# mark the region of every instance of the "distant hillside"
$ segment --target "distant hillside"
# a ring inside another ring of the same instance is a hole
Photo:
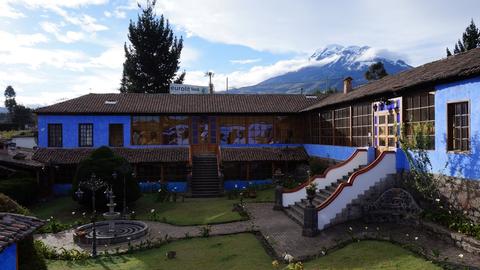
[[[228,92],[237,93],[299,93],[303,87],[304,92],[312,92],[316,90],[332,88],[342,89],[343,79],[348,76],[352,77],[354,86],[364,84],[367,82],[364,77],[365,72],[371,64],[382,61],[388,74],[394,74],[412,68],[402,60],[391,57],[380,56],[376,51],[367,46],[362,47],[354,46],[344,47],[340,45],[330,45],[322,49],[316,51],[309,59],[312,64],[304,68],[268,79],[256,85],[234,89]]]

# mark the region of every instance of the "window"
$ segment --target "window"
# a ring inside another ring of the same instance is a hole
[[[324,111],[320,113],[320,144],[328,145],[332,145],[333,143],[333,115],[332,111],[328,110],[330,111]]]
[[[132,116],[132,145],[157,145],[161,143],[160,130],[160,116]]]
[[[370,145],[371,141],[371,137],[369,137],[369,133],[371,135],[372,120],[371,107],[371,103],[355,105],[352,108],[352,146],[362,147]]]
[[[350,107],[347,107],[343,108],[334,110],[334,124],[335,134],[334,132],[335,140],[334,138],[335,145],[347,146],[350,145]]]
[[[189,118],[186,116],[166,116],[162,118],[162,144],[171,145],[189,145]]]
[[[93,124],[79,124],[79,146],[82,147],[92,147],[93,145]]]
[[[250,117],[248,123],[249,123],[248,128],[248,144],[269,144],[273,142],[273,117]]]
[[[319,114],[315,112],[316,113],[310,113],[309,115],[310,137],[309,139],[310,143],[316,144],[320,143],[320,133],[319,118]]]
[[[220,125],[220,144],[246,144],[245,129],[245,117],[230,117],[226,116],[219,119]]]
[[[114,147],[123,147],[123,124],[110,124],[109,127],[109,146]]]
[[[62,135],[62,124],[48,124],[48,147],[61,147],[63,146]]]
[[[166,163],[163,165],[164,169],[164,180],[169,181],[186,181],[187,179],[187,169],[186,164],[182,163]]]
[[[245,162],[226,162],[222,165],[224,165],[223,171],[225,180],[246,180],[247,178],[247,167]]]
[[[274,128],[275,140],[274,138],[275,143],[279,143],[286,144],[293,143],[299,139],[295,137],[294,130],[294,126],[295,122],[293,118],[294,117],[286,116],[276,116],[274,120],[275,120]]]
[[[404,132],[407,140],[412,140],[415,133],[415,130],[420,128],[425,130],[429,137],[429,141],[426,147],[431,150],[435,149],[435,113],[434,102],[435,96],[433,93],[425,92],[420,94],[409,96],[404,97],[404,125],[405,129]]]
[[[448,104],[448,150],[453,151],[470,151],[469,125],[469,106],[468,102],[460,102],[458,103],[454,103]]]

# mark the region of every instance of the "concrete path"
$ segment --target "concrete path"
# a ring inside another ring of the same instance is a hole
[[[302,236],[302,228],[281,211],[272,211],[273,203],[251,203],[246,206],[252,220],[215,225],[211,225],[210,236],[233,234],[245,232],[259,231],[267,242],[270,250],[276,258],[281,258],[286,252],[298,260],[304,260],[323,255],[353,241],[364,239],[374,239],[395,242],[411,249],[431,260],[440,261],[446,260],[456,266],[465,265],[476,267],[480,270],[480,256],[474,255],[446,242],[435,238],[435,235],[430,235],[414,227],[396,224],[366,224],[358,221],[341,224],[325,230],[315,237],[311,238]],[[203,226],[177,226],[156,222],[147,222],[150,229],[146,238],[131,242],[132,246],[148,239],[152,241],[168,238],[173,240],[189,237],[200,237]],[[36,235],[35,238],[52,247],[90,251],[90,246],[79,246],[73,243],[73,229],[55,234]],[[98,246],[99,253],[107,249],[111,252],[116,250],[123,251],[128,249],[127,243],[108,246]]]

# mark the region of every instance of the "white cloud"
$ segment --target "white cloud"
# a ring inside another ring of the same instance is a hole
[[[3,50],[3,52],[9,51],[15,48],[22,46],[31,46],[40,43],[44,43],[48,41],[48,38],[44,35],[39,33],[31,34],[14,34],[0,30],[0,54]]]
[[[44,22],[40,23],[41,28],[46,32],[54,35],[57,39],[58,40],[64,43],[70,43],[78,41],[83,39],[84,38],[84,34],[82,32],[68,31],[64,34],[62,34],[60,29],[58,25],[50,22]]]
[[[89,66],[94,67],[100,67],[112,69],[121,69],[125,60],[125,54],[123,46],[117,46],[109,48],[103,52],[97,57],[92,58],[89,62]]]
[[[242,64],[240,65],[246,64],[250,64],[258,62],[262,61],[261,60],[260,58],[256,58],[254,59],[244,59],[230,60],[230,63],[235,64]]]
[[[221,91],[225,89],[226,80],[227,76],[229,80],[229,88],[237,88],[256,84],[266,79],[283,74],[288,72],[295,71],[307,66],[312,65],[312,63],[306,58],[286,60],[279,61],[271,65],[263,66],[255,66],[245,71],[236,71],[229,73],[216,73],[213,80],[216,90]],[[208,85],[208,80],[204,75],[204,71],[187,71],[185,83],[197,85]]]
[[[186,45],[185,45],[182,50],[180,60],[180,66],[183,68],[188,68],[194,66],[195,62],[200,58],[200,52],[196,49],[190,46]]]
[[[0,2],[0,17],[4,17],[9,18],[16,19],[25,17],[25,15],[11,7],[8,2]]]
[[[112,13],[108,11],[104,11],[104,16],[108,18],[112,17]]]
[[[394,51],[400,51],[410,55],[412,64],[417,65],[444,56],[445,47],[454,43],[471,18],[480,21],[479,15],[480,1],[474,0],[457,1],[453,10],[449,0],[435,0],[416,1],[412,0],[398,1],[371,0],[357,1],[350,0],[328,1],[304,0],[298,3],[287,0],[246,0],[242,1],[228,0],[221,1],[211,0],[159,0],[157,6],[158,13],[162,13],[176,25],[182,28],[186,33],[219,43],[243,45],[257,50],[275,52],[290,52],[311,53],[317,48],[333,43],[346,44],[363,44],[378,48],[387,48]]]

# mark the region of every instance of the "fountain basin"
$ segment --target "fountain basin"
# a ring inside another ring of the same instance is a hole
[[[129,220],[112,220],[108,221],[104,221],[96,222],[96,231],[97,245],[106,245],[129,242],[142,237],[148,233],[148,226],[144,222]],[[74,234],[74,242],[81,245],[91,245],[93,241],[93,228],[92,223],[91,223],[77,227]],[[115,230],[113,233],[109,229],[112,221],[114,222]]]

